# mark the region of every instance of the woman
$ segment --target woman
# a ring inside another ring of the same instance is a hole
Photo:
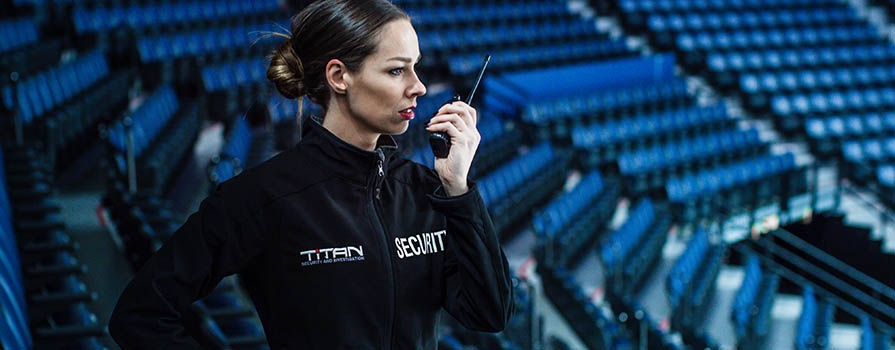
[[[442,107],[429,123],[428,131],[449,133],[452,144],[449,156],[435,161],[435,171],[397,156],[397,146],[391,135],[406,132],[417,98],[427,92],[413,67],[420,57],[417,37],[406,14],[386,0],[320,0],[293,17],[290,36],[272,56],[268,77],[285,97],[295,99],[305,96],[326,109],[322,120],[305,118],[300,144],[220,185],[161,249],[140,270],[120,297],[110,323],[111,336],[125,349],[197,348],[197,342],[186,334],[183,320],[191,304],[211,292],[223,277],[239,272],[258,312],[272,349],[435,349],[440,311],[443,307],[469,329],[494,332],[504,329],[514,307],[509,269],[490,218],[474,183],[466,178],[479,141],[475,109],[459,101]]]

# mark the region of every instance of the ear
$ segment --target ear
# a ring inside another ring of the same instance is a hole
[[[336,94],[345,94],[350,83],[351,79],[350,75],[344,63],[337,59],[331,59],[327,64],[325,68],[326,79],[329,85]]]

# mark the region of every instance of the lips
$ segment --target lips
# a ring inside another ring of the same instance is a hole
[[[411,120],[413,119],[415,114],[414,115],[413,107],[409,108],[399,111],[399,115],[403,117],[406,120]]]

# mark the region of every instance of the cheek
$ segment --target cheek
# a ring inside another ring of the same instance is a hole
[[[382,114],[391,114],[401,100],[403,95],[402,87],[396,78],[394,82],[386,80],[370,81],[365,85],[364,93],[364,97],[360,107],[367,109],[362,113],[376,117],[381,117]]]

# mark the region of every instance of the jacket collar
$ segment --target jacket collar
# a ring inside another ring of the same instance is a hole
[[[387,171],[389,161],[394,154],[398,150],[398,146],[394,139],[391,135],[384,134],[379,137],[375,151],[367,151],[344,141],[322,126],[322,120],[316,116],[309,116],[302,122],[300,145],[311,146],[319,149],[320,158],[325,162],[325,166],[340,176],[366,184],[370,178],[378,175],[378,161],[382,160],[383,171]],[[317,166],[317,164],[310,164],[307,166]]]

